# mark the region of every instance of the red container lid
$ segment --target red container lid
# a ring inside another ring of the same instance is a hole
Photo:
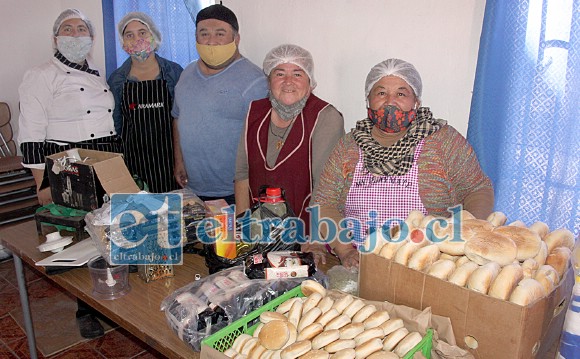
[[[262,198],[262,202],[271,203],[284,202],[284,200],[282,196],[281,188],[267,188],[266,191],[266,197]]]

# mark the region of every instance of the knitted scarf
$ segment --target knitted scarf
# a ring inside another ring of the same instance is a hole
[[[446,124],[446,120],[434,119],[431,112],[428,107],[422,107],[417,110],[417,119],[411,124],[403,138],[402,138],[390,147],[383,147],[372,137],[371,132],[374,125],[369,118],[357,122],[356,127],[352,132],[355,141],[361,149],[363,154],[365,168],[372,173],[383,176],[398,176],[406,174],[412,167],[414,159],[414,150],[417,144],[424,138],[437,131]]]

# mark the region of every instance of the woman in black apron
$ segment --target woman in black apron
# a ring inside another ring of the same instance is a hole
[[[125,161],[130,172],[145,182],[149,191],[153,193],[168,192],[179,188],[173,176],[174,159],[171,110],[174,88],[183,67],[154,54],[161,41],[161,35],[150,17],[141,12],[130,12],[118,24],[119,35],[124,49],[131,57],[111,75],[108,81],[116,101],[114,114],[115,126],[123,141]]]

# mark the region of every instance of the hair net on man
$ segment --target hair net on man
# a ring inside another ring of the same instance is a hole
[[[288,63],[299,66],[308,76],[310,80],[310,87],[315,88],[317,84],[314,78],[314,65],[312,56],[309,51],[306,50],[299,46],[290,44],[283,44],[272,49],[266,56],[263,63],[263,70],[267,77],[269,76],[271,71],[277,66],[281,64]]]
[[[416,97],[420,100],[422,93],[422,80],[416,68],[411,64],[403,60],[397,59],[388,59],[376,65],[372,68],[367,76],[365,86],[365,98],[367,98],[373,87],[380,79],[386,76],[395,76],[404,80],[411,87],[414,92]]]
[[[90,21],[79,9],[70,8],[63,11],[57,18],[53,26],[53,35],[58,36],[59,29],[63,22],[67,20],[77,18],[82,20],[86,25],[88,29],[90,36],[94,38],[94,29],[92,24]]]
[[[136,21],[140,22],[145,25],[154,38],[156,44],[155,49],[156,50],[158,49],[161,43],[162,39],[161,33],[150,16],[142,12],[129,12],[120,20],[117,26],[120,42],[122,46],[124,42],[123,36],[126,26],[132,21]]]

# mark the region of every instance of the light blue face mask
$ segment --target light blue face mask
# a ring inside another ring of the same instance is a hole
[[[57,36],[57,48],[60,53],[68,60],[73,63],[82,64],[85,60],[92,47],[93,41],[91,37],[81,37],[61,36]]]

